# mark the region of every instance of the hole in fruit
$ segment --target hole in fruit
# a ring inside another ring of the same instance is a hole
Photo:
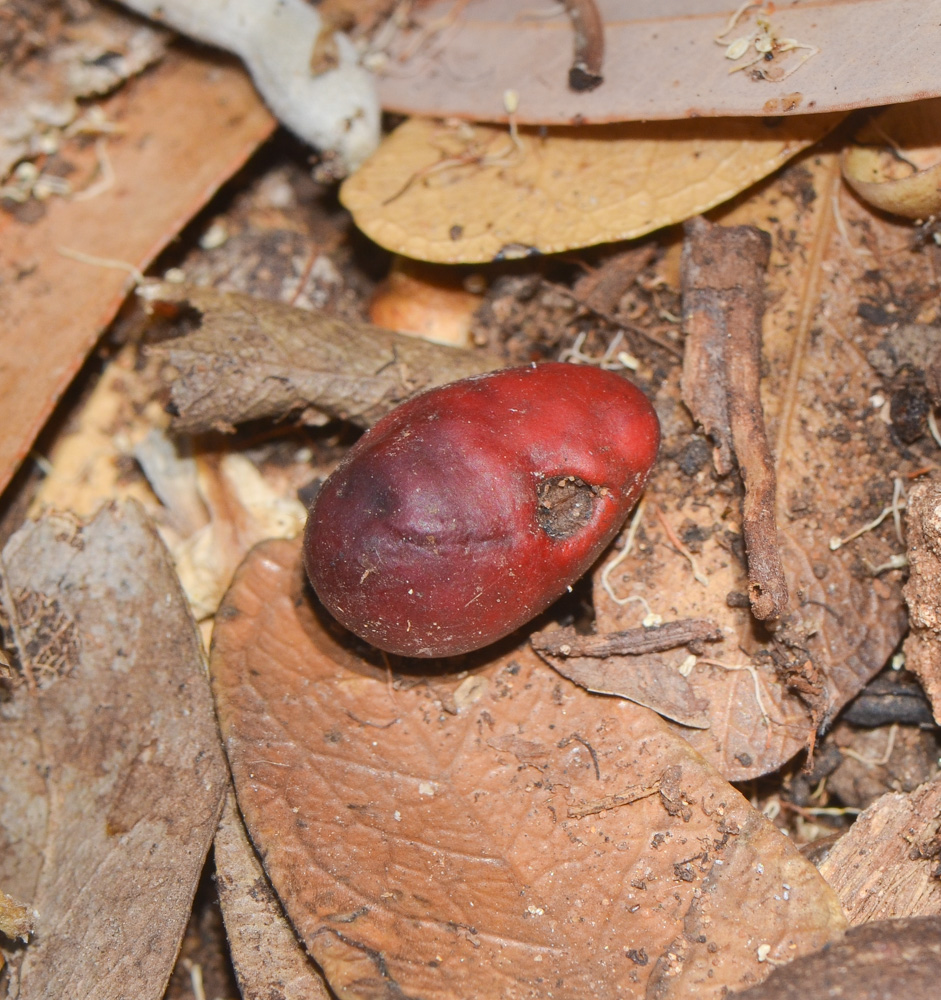
[[[537,486],[537,505],[536,518],[539,525],[546,534],[555,539],[565,539],[575,534],[591,520],[595,498],[599,489],[574,476],[563,476],[544,481]]]

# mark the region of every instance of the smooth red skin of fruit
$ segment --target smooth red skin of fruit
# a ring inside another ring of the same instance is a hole
[[[320,601],[346,628],[383,650],[409,656],[448,656],[477,649],[507,635],[546,608],[589,568],[616,534],[642,490],[659,448],[659,423],[651,404],[639,389],[619,375],[597,368],[549,363],[469,378],[419,394],[389,413],[358,441],[321,489],[310,512],[304,539],[307,570]],[[552,538],[537,522],[537,488],[545,481],[570,474],[597,488],[588,522],[568,538]]]

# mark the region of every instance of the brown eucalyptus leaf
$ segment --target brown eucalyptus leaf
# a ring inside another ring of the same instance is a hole
[[[900,997],[925,998],[936,996],[941,969],[941,917],[917,917],[904,919],[878,921],[850,929],[843,940],[832,944],[818,953],[800,958],[782,968],[775,969],[765,983],[734,995],[737,1000],[806,1000],[811,997],[839,997],[843,1000],[871,1000]]]
[[[377,654],[357,655],[334,626],[322,624],[304,581],[300,544],[276,541],[258,546],[242,565],[217,617],[210,668],[223,735],[246,825],[290,920],[336,993],[345,998],[420,996],[432,999],[505,995],[538,998],[722,996],[723,990],[759,980],[768,970],[759,955],[780,959],[817,948],[840,934],[844,921],[831,891],[788,841],[653,714],[626,701],[596,698],[562,680],[526,647],[464,662],[467,671],[410,673],[411,661],[397,661],[394,673]]]
[[[172,429],[179,431],[230,430],[235,423],[264,418],[284,419],[287,415],[314,411],[368,426],[404,399],[423,388],[502,367],[502,359],[484,352],[453,348],[365,324],[358,324],[239,294],[164,283],[146,286],[141,292],[152,307],[178,306],[189,321],[198,320],[196,331],[153,349],[172,368],[171,407],[175,417]]]
[[[891,792],[881,797],[860,815],[850,829],[839,839],[819,866],[821,873],[837,893],[849,922],[854,925],[894,917],[941,916],[941,779],[936,779],[909,793]]]
[[[416,8],[380,66],[379,91],[384,108],[402,113],[460,117],[488,121],[506,120],[506,91],[515,94],[519,121],[536,124],[671,119],[704,116],[774,115],[838,110],[907,101],[939,94],[932,28],[941,22],[941,4],[937,0],[845,2],[825,0],[811,4],[751,4],[744,8],[726,0],[596,0],[604,25],[603,82],[590,91],[572,89],[568,83],[574,48],[572,25],[563,7],[525,9],[515,0],[478,0],[473,4],[439,0]],[[768,26],[769,59],[755,49],[762,17]],[[736,61],[727,57],[728,46],[739,38],[748,46]],[[719,42],[737,8],[742,14]]]
[[[6,803],[0,822],[0,885],[36,909],[35,930],[27,947],[7,953],[11,977],[8,994],[19,998],[79,996],[161,998],[170,975],[222,804],[226,778],[205,671],[202,645],[165,549],[139,507],[105,508],[87,525],[58,514],[25,524],[7,543],[0,558],[3,615],[9,622],[21,681],[1,704],[0,799]]]
[[[777,531],[790,601],[777,632],[758,626],[749,612],[741,521],[742,485],[737,471],[718,477],[711,466],[708,448],[677,401],[679,372],[674,370],[656,395],[666,443],[647,490],[634,549],[616,568],[596,574],[595,597],[600,632],[639,626],[647,610],[666,618],[714,618],[728,638],[710,647],[688,676],[696,694],[708,702],[709,729],[685,732],[686,738],[730,780],[744,780],[775,769],[809,743],[819,725],[848,701],[885,663],[903,635],[905,620],[897,571],[886,568],[902,549],[890,517],[876,529],[832,549],[831,538],[843,539],[864,527],[893,500],[893,477],[916,473],[933,460],[935,446],[927,435],[907,446],[883,419],[892,383],[870,366],[866,355],[893,335],[869,320],[876,302],[890,303],[891,287],[906,288],[905,309],[908,316],[936,317],[930,258],[912,248],[909,228],[873,215],[842,188],[836,153],[807,155],[776,180],[715,219],[729,225],[755,225],[771,234],[773,246],[766,287],[769,306],[764,315],[762,401],[777,478]],[[659,654],[673,668],[679,667],[687,653]],[[677,545],[692,551],[693,567]],[[702,458],[689,464],[692,446]]]
[[[820,115],[768,122],[748,119],[647,123],[521,131],[514,139],[502,127],[411,119],[388,136],[368,162],[342,185],[341,198],[359,226],[374,242],[409,257],[445,263],[480,262],[551,253],[639,236],[717,206],[768,175],[808,145],[819,140],[840,121],[840,115]]]
[[[243,1000],[329,1000],[330,995],[320,972],[307,955],[288,922],[249,839],[236,806],[234,792],[229,792],[214,842],[214,856],[217,887],[232,959]]]

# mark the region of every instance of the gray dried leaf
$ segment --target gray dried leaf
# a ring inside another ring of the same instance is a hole
[[[226,776],[205,671],[202,645],[166,551],[140,507],[105,508],[87,525],[56,513],[25,525],[7,543],[0,558],[2,612],[9,618],[20,683],[0,706],[0,799],[6,803],[0,823],[0,885],[36,909],[34,933],[27,947],[7,953],[10,969],[9,995],[22,998],[92,996],[106,1000],[128,997],[159,1000],[167,984],[188,918],[196,886],[221,808]]]

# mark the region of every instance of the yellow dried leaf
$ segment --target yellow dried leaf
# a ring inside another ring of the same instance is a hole
[[[740,119],[620,124],[573,129],[521,130],[515,141],[504,127],[441,123],[426,119],[410,119],[388,137],[377,152],[341,189],[341,199],[359,226],[372,240],[391,250],[414,258],[445,263],[481,262],[557,252],[600,243],[631,238],[680,221],[723,202],[763,178],[836,125],[841,115],[821,115],[777,120]]]
[[[842,168],[845,180],[863,200],[883,211],[915,219],[927,219],[941,210],[941,98],[891,107],[868,123],[857,138],[858,144],[848,148],[843,155]]]

